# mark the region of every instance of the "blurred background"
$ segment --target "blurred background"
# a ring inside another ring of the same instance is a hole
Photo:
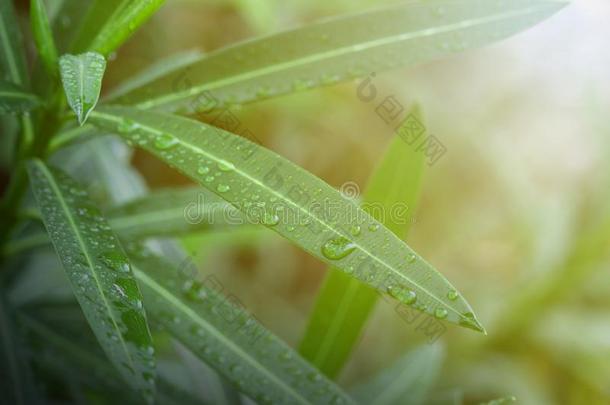
[[[373,80],[381,95],[393,96],[407,108],[417,101],[423,108],[426,128],[446,146],[447,153],[426,171],[422,198],[407,242],[436,267],[466,296],[487,329],[487,336],[449,325],[439,342],[444,346],[442,362],[429,402],[464,404],[512,394],[523,404],[610,404],[610,137],[610,45],[610,3],[606,0],[577,0],[552,18],[521,34],[487,48],[466,52],[412,69],[378,72]],[[272,149],[337,187],[352,181],[363,190],[369,175],[393,136],[393,128],[377,116],[375,103],[362,102],[357,95],[357,81],[234,108],[234,112],[265,146]],[[257,35],[263,35],[330,16],[377,7],[391,1],[337,0],[171,0],[111,59],[104,84],[105,91],[164,56],[194,48],[205,52]],[[265,325],[295,347],[299,343],[326,267],[273,233],[262,230],[257,232],[196,235],[183,241],[203,274],[213,274]],[[390,365],[409,349],[426,342],[426,337],[395,313],[392,302],[380,301],[340,381],[345,387],[359,384]],[[153,189],[185,183],[189,181],[139,150],[132,158]]]

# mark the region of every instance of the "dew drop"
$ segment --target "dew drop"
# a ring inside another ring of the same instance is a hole
[[[269,96],[270,92],[270,90],[266,87],[263,86],[263,87],[258,88],[256,91],[256,96],[260,98],[264,98]]]
[[[447,294],[447,298],[451,301],[455,301],[457,299],[459,295],[458,295],[457,291],[453,290],[450,290]]]
[[[285,350],[287,351],[282,352],[279,356],[281,360],[288,361],[292,359],[292,354],[290,350]]]
[[[448,313],[446,309],[442,308],[437,308],[434,313],[434,316],[438,319],[443,319],[447,317]]]
[[[417,299],[417,296],[415,292],[404,287],[400,286],[390,286],[386,289],[391,296],[408,305],[415,303]]]
[[[339,260],[346,257],[354,251],[356,247],[351,241],[345,238],[342,237],[334,239],[328,240],[322,247],[322,254],[327,258],[331,260]]]
[[[136,123],[132,120],[128,119],[124,119],[119,123],[118,128],[117,128],[119,132],[126,134],[128,134],[134,131],[138,128],[138,124]]]
[[[413,263],[416,259],[416,255],[412,253],[410,253],[407,257],[407,263]]]
[[[186,280],[182,286],[182,292],[186,298],[192,301],[203,301],[207,295],[201,284],[199,282],[192,280]]]
[[[307,89],[311,87],[309,83],[307,81],[301,80],[295,80],[293,84],[293,90],[299,92],[297,91],[302,91]]]
[[[370,224],[368,228],[370,230],[368,231],[374,232],[378,230],[379,229],[379,225],[374,223],[372,224]]]
[[[480,326],[476,320],[475,315],[471,312],[465,312],[464,314],[463,312],[461,319],[459,320],[459,324],[466,327],[476,330],[481,330]]]
[[[269,226],[273,226],[277,225],[280,221],[280,220],[279,216],[275,214],[265,213],[263,217],[263,224]]]
[[[209,167],[205,166],[202,166],[198,168],[197,173],[201,175],[205,175],[205,174],[209,173],[210,170]]]
[[[222,193],[228,192],[230,190],[230,186],[225,184],[218,184],[217,189],[216,187],[217,192]]]
[[[163,134],[159,135],[155,140],[154,144],[155,148],[162,150],[166,150],[171,148],[177,145],[179,142],[176,138],[169,134]]]
[[[235,166],[231,163],[227,161],[222,160],[220,161],[219,161],[217,167],[218,165],[219,170],[224,171],[226,172],[235,170]]]
[[[360,225],[353,225],[350,230],[350,233],[354,236],[359,236],[361,233],[361,229]]]
[[[402,288],[392,285],[387,288],[387,292],[393,297],[395,298],[399,298],[401,291],[402,293]]]

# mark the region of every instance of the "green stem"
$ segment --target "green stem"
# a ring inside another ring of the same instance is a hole
[[[65,107],[65,101],[59,87],[57,88],[52,99],[51,105],[42,115],[41,123],[44,123],[45,131],[41,131],[39,136],[34,137],[33,130],[33,124],[30,117],[24,115],[22,121],[22,143],[17,157],[16,168],[0,206],[0,221],[3,231],[0,237],[0,251],[4,250],[5,245],[10,239],[12,234],[20,219],[18,213],[20,207],[28,186],[28,179],[25,164],[28,159],[45,156],[48,148],[49,143],[60,127],[60,122],[59,118]]]
[[[49,144],[48,150],[48,154],[52,154],[59,149],[69,144],[78,138],[86,134],[92,130],[90,126],[86,125],[85,126],[77,127],[68,130],[59,134],[52,139]]]
[[[16,207],[20,205],[23,196],[27,188],[27,177],[23,160],[20,159],[17,163],[16,169],[12,177],[1,205],[0,214],[1,212],[0,220],[2,224],[3,233],[0,236],[0,246],[4,246],[6,242],[10,239],[11,234],[18,221],[16,213],[17,211]]]

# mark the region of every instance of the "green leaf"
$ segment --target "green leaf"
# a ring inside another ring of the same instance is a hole
[[[516,402],[516,397],[512,396],[507,396],[509,397],[504,397],[496,399],[486,402],[479,404],[482,405],[506,405],[511,404]]]
[[[279,6],[268,0],[231,0],[237,10],[242,18],[247,21],[251,28],[260,34],[265,34],[277,30],[277,27],[279,20],[276,16],[278,12],[274,9]]]
[[[106,214],[110,219],[110,226],[123,238],[130,239],[139,239],[152,236],[176,236],[202,230],[221,225],[240,224],[244,222],[240,213],[231,206],[215,195],[206,190],[199,187],[180,188],[157,191],[119,206],[109,209]]]
[[[327,274],[320,291],[299,349],[300,353],[328,376],[335,377],[346,363],[378,299],[379,294],[364,283],[332,268]],[[424,154],[405,142],[400,135],[396,135],[381,162],[370,179],[364,196],[363,209],[382,223],[399,238],[404,238],[410,227],[420,191],[424,164]],[[423,121],[418,111],[413,111],[403,125],[407,128],[414,120]],[[386,214],[398,212],[397,208],[403,208],[401,217],[393,218]]]
[[[104,357],[98,347],[92,345],[96,342],[90,339],[86,324],[81,321],[81,317],[70,317],[66,320],[66,314],[60,314],[60,319],[39,316],[29,311],[19,313],[20,323],[24,325],[29,333],[43,342],[34,359],[44,367],[47,367],[63,379],[72,379],[87,386],[128,396],[128,403],[137,403],[139,399],[130,392],[125,392],[123,382],[117,378],[112,366]],[[195,398],[176,387],[165,378],[157,377],[158,390],[156,399],[162,404],[195,404],[199,402]]]
[[[409,352],[370,381],[356,386],[352,393],[353,397],[363,404],[390,405],[396,404],[409,405],[418,405],[426,403],[427,395],[440,374],[443,357],[443,351],[440,345],[423,345]]]
[[[205,402],[216,405],[247,405],[247,401],[240,401],[241,393],[233,388],[231,384],[183,345],[175,339],[173,342],[174,351],[180,360],[185,375],[184,382],[188,385],[196,384],[198,394]]]
[[[52,23],[54,37],[60,54],[71,52],[76,39],[86,25],[84,23],[91,25],[91,21],[85,21],[85,18],[93,3],[93,0],[81,0],[77,1],[71,0],[64,0],[55,14]]]
[[[106,66],[106,62],[103,56],[97,53],[92,52],[88,52],[77,56],[67,54],[60,57],[60,72],[65,93],[69,104],[77,116],[79,124],[83,125],[91,112],[98,102],[103,77]]]
[[[162,236],[178,237],[216,228],[245,224],[245,219],[234,207],[207,190],[200,187],[182,187],[182,188],[159,190],[121,204],[113,206],[104,213],[113,231],[123,240],[139,240],[151,237]],[[45,232],[33,232],[32,234],[11,241],[2,249],[2,254],[11,255],[49,244],[49,240]],[[213,240],[215,246],[243,240],[255,240],[260,234],[260,228],[248,227],[241,232],[231,232],[226,234],[215,232],[210,236]],[[202,235],[194,236],[198,246],[202,244]],[[98,151],[105,149],[104,145],[97,143]],[[129,173],[123,173],[125,179]]]
[[[145,195],[147,191],[145,180],[131,164],[132,149],[118,138],[114,137],[98,137],[86,143],[80,148],[82,156],[88,157],[88,163],[84,162],[83,168],[89,166],[88,175],[83,179],[88,182],[95,182],[104,194],[109,204],[122,204],[134,198]]]
[[[69,49],[74,53],[80,53],[93,50],[91,46],[105,26],[109,24],[112,17],[124,7],[125,0],[89,0],[87,5],[83,7],[79,14],[80,27],[72,33],[73,41]]]
[[[5,80],[27,88],[29,81],[27,76],[23,42],[21,32],[18,25],[18,21],[13,6],[13,1],[9,0],[0,0],[0,71],[1,72],[0,80]]]
[[[41,100],[35,95],[30,93],[19,86],[10,82],[0,81],[0,114],[15,113],[23,113],[32,110],[41,105]]]
[[[24,348],[20,343],[22,339],[13,316],[13,311],[9,308],[8,301],[5,296],[4,292],[6,285],[0,285],[0,360],[2,365],[0,373],[0,389],[2,389],[2,397],[3,403],[21,405],[32,403],[37,399],[32,397],[33,391],[33,383]]]
[[[94,51],[107,56],[118,48],[143,24],[162,6],[165,0],[97,0],[91,5],[81,31],[73,48],[73,52]]]
[[[162,76],[182,67],[186,66],[201,60],[205,57],[205,53],[195,50],[177,53],[162,59],[139,72],[132,77],[127,79],[108,92],[103,101],[117,98],[135,89],[146,86]]]
[[[323,261],[333,265],[383,292],[391,291],[403,302],[414,305],[417,309],[438,315],[452,322],[478,330],[483,330],[465,299],[458,295],[453,301],[447,295],[455,289],[446,279],[390,231],[326,183],[280,156],[236,135],[200,122],[172,115],[145,111],[127,107],[103,107],[91,114],[91,121],[94,125],[119,134],[129,141],[142,147],[229,202],[244,213],[249,222],[263,224]]]
[[[183,109],[189,111],[210,107],[208,102],[202,102],[202,94],[207,91],[218,101],[242,103],[333,83],[400,66],[412,66],[463,50],[482,46],[510,36],[527,28],[548,17],[564,6],[564,2],[545,0],[515,0],[508,2],[481,0],[420,0],[379,10],[328,20],[293,30],[240,43],[211,53],[203,60],[178,69],[151,84],[133,91],[116,100],[118,104],[136,104],[143,108]]]
[[[51,76],[56,77],[58,70],[58,55],[49,21],[43,0],[31,0],[30,7],[30,21],[34,38],[40,58],[47,71]]]
[[[151,339],[139,289],[136,283],[128,260],[117,239],[112,233],[107,223],[79,185],[62,172],[49,169],[41,161],[35,160],[28,163],[28,169],[33,191],[39,206],[45,225],[83,311],[97,338],[109,358],[128,383],[146,397],[150,397],[154,390],[154,359]]]
[[[196,355],[221,374],[241,391],[260,403],[283,403],[299,404],[322,403],[352,403],[341,390],[312,367],[295,352],[256,321],[234,296],[224,297],[219,291],[218,279],[206,278],[203,282],[192,279],[181,268],[176,268],[167,262],[146,252],[133,258],[135,273],[143,289],[146,305],[156,321]]]
[[[26,67],[25,50],[20,29],[18,23],[18,19],[13,8],[13,2],[10,0],[0,0],[0,80],[7,81],[28,90],[30,89],[30,82]],[[33,137],[33,123],[31,118],[27,113],[20,116],[21,128],[21,136],[17,150],[17,155],[22,154],[24,150],[30,147]]]
[[[73,127],[71,126],[65,128],[51,139],[48,148],[49,157],[58,150],[69,145],[90,140],[94,137],[104,135],[93,127],[88,125],[77,125]]]

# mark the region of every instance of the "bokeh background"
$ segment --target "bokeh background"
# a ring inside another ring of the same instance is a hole
[[[449,325],[439,341],[444,348],[443,362],[429,402],[462,404],[513,394],[521,404],[610,404],[610,120],[610,3],[606,0],[576,0],[554,17],[521,34],[486,48],[470,51],[414,68],[377,73],[374,82],[382,95],[392,95],[406,107],[418,101],[424,113],[426,126],[447,148],[446,154],[426,172],[422,198],[407,242],[445,274],[468,299],[487,329],[487,336]],[[356,96],[357,81],[234,108],[234,112],[265,146],[272,149],[337,187],[352,181],[363,190],[369,175],[393,136],[393,129],[377,116],[374,103],[363,102]],[[171,0],[111,59],[104,84],[105,91],[164,56],[180,51],[196,49],[207,52],[249,37],[266,34],[338,14],[377,7],[390,1],[336,0]],[[298,345],[326,267],[267,230],[245,233],[228,230],[220,233],[196,235],[183,241],[203,273],[216,275],[265,325],[294,346]],[[381,300],[339,382],[346,387],[360,384],[390,365],[406,351],[427,341],[424,336],[396,314],[392,303]],[[139,150],[132,159],[153,188],[185,184],[189,181]]]

